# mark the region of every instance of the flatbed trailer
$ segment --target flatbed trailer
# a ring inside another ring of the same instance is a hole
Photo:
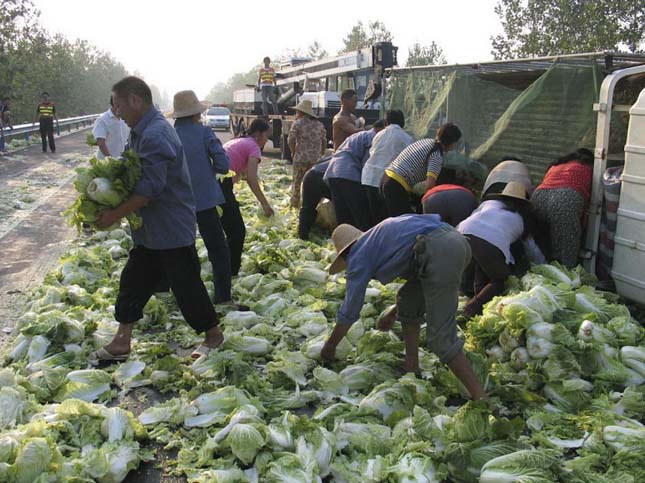
[[[281,149],[281,159],[291,160],[291,155],[287,140],[288,135],[293,124],[296,118],[294,114],[270,115],[266,116],[259,114],[231,111],[231,132],[235,137],[239,137],[243,132],[254,120],[259,118],[268,120],[272,128],[272,134],[271,138],[274,148]],[[329,143],[332,143],[332,126],[333,118],[339,111],[338,107],[335,109],[326,109],[324,115],[318,117],[325,127]],[[366,125],[371,125],[379,119],[379,111],[373,110],[358,110],[354,112],[357,117],[364,117],[366,121]]]

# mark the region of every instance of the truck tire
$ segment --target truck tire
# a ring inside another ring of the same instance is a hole
[[[243,132],[244,132],[245,126],[244,118],[239,118],[241,119],[238,119],[235,126],[234,127],[234,137],[238,137],[242,136]]]
[[[292,162],[292,157],[290,149],[287,140],[287,135],[283,134],[282,133],[281,140],[281,159],[287,161],[290,165]]]

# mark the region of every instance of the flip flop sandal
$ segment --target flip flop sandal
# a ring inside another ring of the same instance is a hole
[[[250,311],[250,307],[242,304],[236,303],[232,303],[234,304],[217,304],[219,309],[222,311],[230,310],[233,311],[238,311],[243,312]]]
[[[122,362],[128,360],[129,354],[116,355],[112,354],[103,347],[96,351],[92,352],[88,357],[90,364],[95,365],[95,366],[102,362]]]
[[[197,359],[201,357],[201,356],[208,355],[212,352],[217,350],[220,346],[214,347],[214,348],[206,346],[202,344],[200,344],[191,354],[191,358],[193,359]]]

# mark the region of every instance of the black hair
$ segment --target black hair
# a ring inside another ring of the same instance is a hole
[[[377,129],[381,129],[385,128],[385,122],[386,121],[378,119],[372,126],[373,128]]]
[[[521,162],[523,161],[519,158],[515,156],[511,155],[506,155],[501,158],[500,162],[509,161],[514,161]]]
[[[258,118],[258,119],[253,120],[249,127],[243,132],[243,137],[250,137],[257,133],[262,133],[267,131],[271,129],[271,126],[266,120]]]
[[[114,103],[113,98],[114,97],[110,96],[109,103],[111,107],[114,107]]]
[[[119,97],[126,97],[131,94],[135,95],[144,100],[147,104],[151,105],[153,102],[151,90],[145,81],[135,76],[128,76],[115,83],[112,87],[112,92]]]
[[[528,200],[524,201],[517,199],[505,197],[496,198],[503,203],[506,210],[519,214],[523,221],[524,230],[521,237],[524,240],[536,233],[538,224],[532,209],[531,205]]]
[[[12,99],[11,98],[10,96],[6,96],[2,98],[3,101],[7,101]]]
[[[385,114],[385,120],[388,125],[394,124],[399,125],[402,129],[405,125],[404,113],[400,110],[388,110]]]
[[[266,62],[268,60],[270,63],[271,59],[267,56],[263,58],[263,62]]]
[[[486,200],[489,196],[499,194],[503,191],[506,186],[507,182],[497,182],[492,184],[488,187],[488,188],[482,195],[482,200]]]
[[[356,91],[353,89],[346,89],[342,91],[341,96],[341,101],[349,100],[351,98],[358,95]]]
[[[446,147],[458,142],[462,135],[461,131],[455,124],[451,123],[447,123],[440,126],[437,130],[436,135],[436,139],[440,141],[442,147]]]
[[[47,91],[43,91],[45,92],[42,92],[41,97],[47,95],[45,96],[49,96],[49,93]]]
[[[551,164],[549,167],[551,167],[566,163],[572,161],[577,161],[587,165],[594,165],[594,154],[589,150],[585,148],[580,148],[573,152],[568,154],[560,158]]]

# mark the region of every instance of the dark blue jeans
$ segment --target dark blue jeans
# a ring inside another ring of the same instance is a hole
[[[216,304],[231,300],[231,264],[229,250],[224,230],[216,207],[196,212],[198,228],[207,250],[209,259],[213,269],[213,280],[215,287],[215,294],[214,301]]]

